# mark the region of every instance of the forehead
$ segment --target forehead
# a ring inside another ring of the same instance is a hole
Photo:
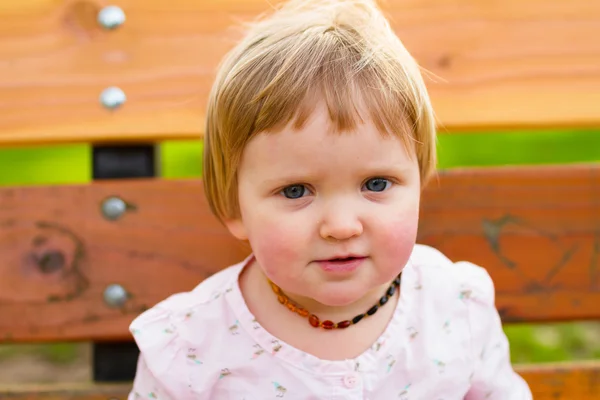
[[[317,106],[311,116],[301,128],[295,130],[290,124],[279,131],[261,133],[252,138],[247,144],[242,156],[240,168],[257,168],[277,171],[277,168],[290,167],[306,170],[317,170],[321,168],[331,168],[340,167],[347,170],[359,168],[363,165],[396,164],[412,164],[416,162],[413,147],[408,145],[408,151],[401,133],[397,135],[390,135],[381,133],[374,124],[366,120],[351,131],[341,132],[335,132],[325,106]]]

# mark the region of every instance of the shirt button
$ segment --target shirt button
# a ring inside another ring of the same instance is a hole
[[[347,375],[343,377],[343,382],[346,387],[351,389],[356,387],[359,382],[359,378],[360,379],[358,375],[354,373],[352,373]]]

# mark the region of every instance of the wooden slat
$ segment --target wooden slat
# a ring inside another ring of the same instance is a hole
[[[28,341],[130,338],[126,327],[136,315],[174,292],[191,289],[210,274],[241,260],[250,251],[233,239],[208,211],[200,181],[139,180],[135,181],[99,182],[86,186],[0,188],[0,340]],[[434,185],[425,193],[419,242],[436,246],[454,260],[466,259],[486,267],[494,278],[497,289],[497,304],[505,321],[543,321],[600,318],[600,165],[591,166],[508,169],[459,170],[443,174],[438,185]],[[105,221],[99,213],[102,199],[117,194],[130,204],[131,210],[120,221]],[[133,296],[122,310],[109,309],[103,302],[103,290],[111,283],[122,284]]]
[[[600,361],[592,361],[590,362],[581,362],[531,365],[527,366],[517,366],[516,370],[528,383],[532,391],[534,400],[595,400],[600,398]]]
[[[433,182],[425,193],[422,202],[422,219],[419,232],[419,240],[438,249],[454,260],[467,260],[482,266],[489,270],[495,282],[498,293],[497,305],[504,321],[549,321],[600,318],[600,211],[600,164],[573,166],[458,169],[440,175],[439,184]]]
[[[523,376],[530,386],[535,400],[597,400],[600,395],[600,362],[591,362],[589,363],[576,363],[549,365],[516,366],[516,371]],[[53,385],[22,386],[9,388],[0,385],[0,399],[6,400],[125,400],[132,384],[112,385],[78,385],[57,384]]]
[[[227,233],[211,214],[203,197],[201,183],[197,181],[170,182],[149,180],[96,183],[79,186],[12,188],[0,188],[0,277],[0,337],[10,340],[99,339],[113,339],[128,338],[127,326],[134,316],[149,307],[168,293],[190,288],[221,268],[236,262],[247,254],[247,250]],[[102,200],[113,195],[121,196],[129,205],[130,210],[121,221],[113,222],[103,219],[100,210]],[[103,301],[103,291],[112,283],[121,284],[132,296],[123,309],[109,309]]]
[[[271,0],[172,0],[124,0],[112,2],[125,10],[128,19],[121,28],[108,32],[101,30],[95,21],[101,2],[86,2],[43,0],[0,0],[0,131],[0,145],[66,142],[152,140],[166,138],[198,138],[201,134],[207,95],[218,62],[238,37],[229,29],[239,19],[249,19],[269,9]],[[424,68],[439,77],[429,83],[436,112],[447,130],[460,129],[525,126],[531,127],[596,126],[600,123],[600,40],[600,2],[587,0],[507,0],[500,2],[483,2],[479,0],[390,0],[383,3],[397,32]],[[104,87],[121,86],[129,99],[121,110],[109,112],[99,107],[98,98]]]
[[[31,384],[15,386],[16,385],[6,386],[0,385],[0,400],[126,400],[132,385],[130,383],[122,384],[72,384],[60,383],[58,384],[32,385]]]

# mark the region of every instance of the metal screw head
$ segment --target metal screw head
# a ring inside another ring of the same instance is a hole
[[[101,206],[101,210],[104,217],[109,220],[116,220],[122,216],[125,212],[127,208],[126,203],[121,199],[117,197],[111,197],[105,200],[104,200]]]
[[[121,285],[117,284],[111,284],[105,289],[104,294],[104,300],[107,305],[111,307],[116,307],[114,308],[122,307],[128,299],[129,296],[127,292]]]
[[[100,101],[103,106],[108,109],[115,109],[123,105],[126,101],[126,96],[123,90],[117,87],[109,87],[102,91],[100,97]]]
[[[107,6],[102,9],[98,14],[97,18],[98,22],[103,28],[108,29],[114,29],[120,26],[125,22],[126,18],[124,11],[120,7],[116,6]]]

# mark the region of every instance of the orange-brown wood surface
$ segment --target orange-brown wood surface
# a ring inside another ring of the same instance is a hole
[[[170,293],[191,288],[211,274],[237,261],[247,253],[246,249],[228,234],[212,216],[204,200],[200,181],[166,182],[148,180],[137,182],[114,182],[66,187],[0,188],[0,277],[0,339],[39,340],[95,338],[125,338],[129,336],[127,326],[133,317]],[[112,222],[104,219],[101,213],[103,199],[116,194],[127,202],[129,210],[120,221]],[[121,285],[130,295],[129,301],[120,309],[109,308],[103,301],[103,291],[112,283]]]
[[[38,385],[31,384],[15,386],[6,386],[0,385],[0,400],[126,400],[128,393],[132,386],[130,383],[122,384],[110,384],[106,385],[102,384],[69,384],[62,383],[58,384]]]
[[[0,0],[0,145],[60,142],[154,140],[164,138],[198,138],[203,128],[203,114],[210,85],[218,62],[239,36],[231,29],[240,20],[248,20],[270,9],[271,0],[114,0]],[[446,129],[528,126],[542,127],[599,125],[600,117],[597,108],[600,100],[600,2],[588,0],[506,0],[502,1],[458,0],[390,0],[381,3],[393,22],[393,27],[423,67],[437,76],[428,80],[436,112]],[[99,10],[108,3],[121,6],[126,14],[126,23],[115,30],[102,30],[96,21]],[[98,100],[102,89],[116,85],[125,91],[128,100],[121,109],[110,112],[101,107]]]
[[[497,305],[505,321],[538,321],[600,318],[600,164],[589,165],[548,167],[544,168],[528,167],[451,170],[440,176],[439,184],[432,183],[424,195],[419,240],[437,248],[454,260],[469,260],[490,270],[498,291]]]
[[[517,366],[516,370],[528,383],[532,391],[534,400],[595,400],[600,398],[600,361],[591,361],[593,362],[561,363],[553,365],[544,365],[544,364],[525,366]]]
[[[589,363],[574,363],[544,366],[516,366],[516,370],[524,377],[530,386],[535,400],[597,400],[600,395],[600,363],[596,362]],[[62,384],[58,385],[27,385],[10,388],[0,386],[0,399],[6,400],[125,400],[132,384],[108,385],[73,385]]]
[[[126,327],[136,315],[174,292],[189,290],[212,273],[241,260],[250,250],[233,239],[209,212],[203,196],[201,181],[132,180],[100,182],[79,186],[0,188],[0,340],[28,341],[131,338]],[[446,173],[425,193],[419,242],[436,246],[454,260],[469,260],[487,268],[496,282],[497,304],[505,321],[541,321],[600,318],[600,165],[588,166],[454,171]],[[120,196],[130,207],[119,221],[107,221],[100,214],[101,202],[109,196]],[[129,301],[120,309],[109,308],[103,301],[103,290],[112,283],[121,284],[130,294]]]

